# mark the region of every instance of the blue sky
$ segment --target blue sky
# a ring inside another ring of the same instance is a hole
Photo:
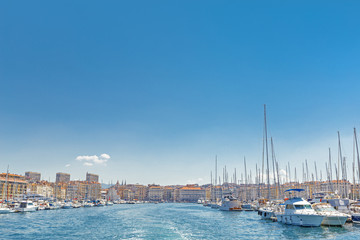
[[[190,182],[208,183],[215,155],[219,157],[219,164],[243,171],[242,158],[246,156],[250,168],[255,169],[255,163],[261,164],[263,104],[268,105],[269,134],[274,137],[276,152],[282,169],[288,161],[299,170],[305,158],[310,162],[317,161],[320,167],[324,167],[327,156],[327,148],[332,147],[336,157],[337,130],[342,133],[345,156],[352,158],[351,134],[354,126],[360,128],[359,81],[360,32],[359,1],[316,1],[178,1],[60,1],[56,2],[42,1],[1,2],[0,13],[0,166],[3,172],[9,163],[11,172],[22,174],[28,170],[41,172],[44,179],[54,180],[56,171],[69,172],[73,178],[84,179],[86,171],[98,173],[104,182],[126,179],[133,183],[184,184]],[[104,153],[110,156],[107,162],[84,166],[84,162],[75,159],[79,156],[99,156]]]

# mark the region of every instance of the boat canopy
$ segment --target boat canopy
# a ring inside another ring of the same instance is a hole
[[[305,191],[304,189],[289,189],[284,192],[287,192],[294,191],[298,192]]]

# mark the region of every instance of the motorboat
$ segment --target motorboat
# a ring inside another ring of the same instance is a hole
[[[347,214],[350,214],[351,212],[349,208],[350,208],[350,201],[349,199],[333,198],[326,198],[326,197],[321,201],[327,203],[328,203],[332,206],[339,212]]]
[[[276,218],[275,213],[276,212],[283,212],[284,208],[283,210],[284,205],[282,199],[281,201],[277,200],[275,200],[271,202],[266,202],[264,206],[258,209],[258,215],[260,215],[262,219],[269,220],[273,220]]]
[[[84,205],[84,207],[92,207],[95,205],[91,202],[85,202]]]
[[[274,209],[272,207],[268,206],[264,207],[263,207],[258,210],[258,215],[260,215],[262,219],[270,220],[271,219],[274,217],[275,217]]]
[[[319,214],[314,210],[309,202],[300,197],[293,197],[286,200],[284,204],[285,208],[284,212],[277,212],[276,215],[278,222],[291,225],[295,225],[307,227],[316,227],[320,226],[325,216]],[[296,192],[300,192],[305,190],[303,189],[291,189],[284,191],[289,193]]]
[[[320,215],[325,216],[322,222],[322,225],[331,226],[343,226],[346,222],[349,216],[346,214],[339,212],[335,209],[328,203],[316,203],[312,205],[313,209]]]
[[[60,209],[61,205],[56,202],[49,202],[47,206],[46,205],[45,210],[55,210]]]
[[[73,205],[73,208],[78,208],[82,207],[82,204],[78,202],[74,202],[76,203],[73,203],[72,207]]]
[[[355,202],[350,205],[351,215],[351,220],[353,223],[360,224],[360,202]]]
[[[72,202],[67,202],[61,207],[64,209],[68,209],[73,208]]]
[[[249,203],[245,203],[241,205],[242,210],[245,211],[254,211],[255,210],[253,205]]]
[[[95,205],[95,206],[100,207],[101,207],[105,206],[105,202],[101,200],[98,200]]]
[[[109,201],[107,201],[106,204],[106,206],[113,206],[115,204],[113,202]]]
[[[241,205],[240,201],[236,198],[233,197],[232,194],[225,194],[222,198],[221,205],[219,207],[220,210],[225,211],[241,211]]]
[[[0,214],[12,213],[11,212],[11,208],[10,208],[5,204],[1,204],[0,207]]]
[[[25,201],[20,202],[20,204],[15,210],[18,212],[32,212],[36,211],[38,207],[31,201],[29,200]]]

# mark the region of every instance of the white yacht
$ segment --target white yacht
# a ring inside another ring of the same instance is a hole
[[[33,212],[37,210],[37,206],[31,201],[27,200],[28,201],[22,201],[19,206],[15,209],[18,212]]]
[[[106,206],[113,206],[115,204],[113,202],[109,201],[107,201],[106,204]]]
[[[45,210],[55,210],[60,209],[61,205],[56,202],[52,202],[48,203],[48,204],[45,208]]]
[[[222,199],[221,204],[219,208],[220,210],[227,211],[240,211],[241,209],[241,204],[239,200],[235,198],[230,194],[225,194]]]
[[[272,219],[276,218],[275,213],[278,212],[283,212],[283,209],[284,205],[282,200],[275,200],[271,202],[267,202],[266,205],[258,209],[258,215],[260,215],[262,219],[269,220],[274,220]]]
[[[11,211],[11,209],[5,204],[1,204],[0,207],[0,214],[4,214],[12,212]]]
[[[312,205],[312,206],[316,212],[320,215],[325,216],[322,222],[322,225],[331,226],[343,226],[346,222],[349,216],[347,214],[341,213],[336,210],[328,203],[316,203]]]
[[[285,201],[285,208],[284,212],[277,212],[276,215],[278,222],[286,224],[310,227],[316,227],[320,226],[325,216],[319,215],[312,207],[310,203],[302,198],[298,197],[293,197]],[[291,189],[284,191],[289,193],[294,192],[300,192],[305,190],[303,189]]]
[[[64,209],[68,209],[73,208],[72,202],[67,202],[61,207]]]
[[[92,207],[95,205],[91,202],[85,202],[84,205],[84,207]]]
[[[100,207],[101,207],[105,206],[105,202],[102,200],[98,200],[95,205],[95,206]]]
[[[72,205],[73,208],[78,208],[82,207],[82,204],[78,202],[74,202]]]
[[[274,209],[272,207],[268,206],[264,207],[263,207],[258,210],[258,215],[260,215],[262,219],[269,219],[269,220],[273,217],[275,217]]]

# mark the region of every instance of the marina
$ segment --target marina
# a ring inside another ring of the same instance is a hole
[[[17,214],[6,214],[0,215],[0,227],[2,231],[1,239],[49,239],[49,235],[53,239],[183,239],[256,239],[260,238],[273,239],[312,239],[316,238],[345,239],[357,238],[360,228],[357,224],[348,223],[341,227],[309,227],[305,228],[264,220],[254,211],[242,211],[230,212],[204,207],[199,204],[169,203],[162,204],[119,204],[111,207],[75,208],[66,210],[50,211],[41,211]]]
[[[0,19],[0,240],[56,239],[143,239],[147,240],[178,239],[194,240],[273,239],[360,239],[360,107],[358,97],[360,90],[360,34],[358,30],[360,1],[207,1],[83,1],[20,1],[2,1]]]

